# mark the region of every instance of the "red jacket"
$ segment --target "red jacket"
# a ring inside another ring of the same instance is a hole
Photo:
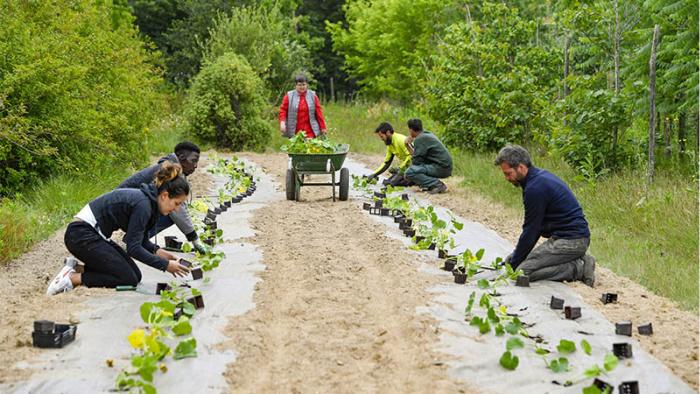
[[[315,136],[310,123],[309,116],[308,105],[306,101],[306,95],[300,95],[297,117],[297,124],[295,132],[304,131],[307,138],[314,138]],[[325,121],[322,112],[318,96],[314,96],[314,100],[316,116],[317,121],[321,130],[325,130],[326,128]],[[279,122],[286,121],[289,105],[289,99],[287,94],[285,94],[280,108],[279,117]]]

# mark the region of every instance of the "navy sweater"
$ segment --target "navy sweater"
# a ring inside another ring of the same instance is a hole
[[[523,199],[525,211],[523,230],[511,259],[511,265],[516,268],[527,256],[535,246],[540,236],[547,238],[552,237],[567,239],[585,238],[590,237],[589,228],[581,207],[570,189],[561,179],[549,172],[535,167],[530,167],[527,176],[521,183],[523,190]]]
[[[126,244],[128,255],[157,269],[163,270],[167,269],[168,261],[154,254],[158,247],[149,241],[148,230],[154,226],[159,214],[157,202],[157,191],[154,183],[141,185],[141,189],[117,189],[102,195],[89,203],[90,208],[94,215],[99,229],[106,238],[110,238],[113,232],[119,229],[123,230],[126,234],[123,239]]]

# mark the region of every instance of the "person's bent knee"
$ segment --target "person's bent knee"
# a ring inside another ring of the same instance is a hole
[[[130,272],[125,272],[120,274],[118,280],[118,281],[121,285],[132,286],[136,286],[141,280],[141,272],[137,273],[132,271]]]
[[[416,174],[417,176],[417,171],[416,167],[412,166],[411,166],[405,171],[405,176],[412,181]]]

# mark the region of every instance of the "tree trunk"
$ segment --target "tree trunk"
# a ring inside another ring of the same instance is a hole
[[[686,131],[685,126],[686,118],[686,114],[683,112],[679,114],[678,121],[678,135],[679,153],[681,154],[685,152],[686,146]]]
[[[664,153],[667,159],[670,157],[672,152],[671,141],[671,121],[668,115],[664,117]]]
[[[565,36],[564,49],[564,59],[563,82],[563,86],[562,99],[566,99],[568,95],[569,91],[567,79],[569,74],[570,63],[569,56],[570,41],[570,37],[568,34]],[[566,113],[563,113],[563,123],[565,127],[567,124]]]
[[[656,53],[659,40],[660,28],[657,23],[654,28],[649,65],[649,74],[650,116],[649,124],[648,151],[647,184],[651,184],[653,180],[655,160],[654,159],[655,137],[656,117],[655,89],[656,77]]]
[[[330,77],[330,98],[332,102],[335,102],[335,95],[334,82],[334,78],[332,77]]]

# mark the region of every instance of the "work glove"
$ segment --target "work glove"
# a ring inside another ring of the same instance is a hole
[[[210,250],[208,246],[204,244],[198,239],[197,239],[193,241],[192,242],[193,246],[196,251],[200,254],[203,255],[207,254]]]

